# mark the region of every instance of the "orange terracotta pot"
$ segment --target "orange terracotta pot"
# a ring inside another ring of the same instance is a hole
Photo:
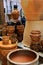
[[[7,61],[6,57],[9,52],[16,49],[17,48],[17,44],[15,43],[16,44],[11,44],[11,41],[9,41],[9,45],[3,45],[2,40],[0,43],[0,53],[2,64],[3,65],[7,65]]]

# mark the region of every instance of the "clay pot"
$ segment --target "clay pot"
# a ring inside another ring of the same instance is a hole
[[[7,26],[7,34],[13,34],[15,30],[15,26]]]
[[[9,36],[2,36],[3,44],[4,45],[8,45],[9,43]]]
[[[11,42],[10,40],[8,45],[4,45],[2,40],[0,43],[0,55],[2,63],[2,65],[7,65],[7,58],[6,58],[8,53],[13,50],[17,49],[17,44],[11,44]]]
[[[33,30],[30,35],[32,41],[35,42],[39,42],[40,41],[41,33],[41,32],[37,30]]]
[[[8,65],[12,64],[10,65],[38,65],[38,59],[39,57],[37,53],[31,50],[25,49],[18,49],[14,51],[10,51],[12,52],[8,53],[7,57],[8,63]]]
[[[19,34],[23,34],[24,30],[24,25],[17,25],[17,33]]]
[[[17,8],[17,5],[14,5],[14,9],[11,14],[13,19],[16,20],[14,19],[18,19],[19,15],[19,12]]]
[[[14,44],[17,42],[17,34],[12,34],[10,37],[11,43]]]

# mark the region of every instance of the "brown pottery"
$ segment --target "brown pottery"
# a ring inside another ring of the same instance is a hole
[[[14,51],[12,51],[7,55],[8,65],[11,65],[9,64],[14,65],[38,65],[37,61],[38,63],[38,57],[37,53],[31,50],[25,49],[18,49]]]
[[[37,30],[33,30],[30,35],[32,41],[35,42],[39,42],[40,41],[41,33],[41,32]]]

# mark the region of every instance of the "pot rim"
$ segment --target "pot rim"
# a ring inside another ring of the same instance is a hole
[[[8,61],[13,64],[19,64],[17,65],[21,64],[19,65],[23,64],[21,65],[25,64],[23,65],[27,64],[31,64],[37,61],[38,61],[39,57],[38,53],[37,52],[30,49],[18,49],[14,50],[8,53],[7,58]],[[36,54],[36,58],[34,60],[30,62],[26,62],[22,63],[21,62],[19,63],[20,62],[15,62],[10,59],[9,56],[14,52],[19,51],[20,50],[27,50],[31,51]]]

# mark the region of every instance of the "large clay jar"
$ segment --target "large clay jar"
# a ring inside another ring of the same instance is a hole
[[[32,43],[33,42],[39,42],[40,41],[41,33],[41,32],[37,30],[33,30],[30,35]]]
[[[16,18],[17,20],[19,16],[19,12],[17,8],[17,5],[14,5],[14,9],[11,14],[12,14],[12,18],[15,20]]]

